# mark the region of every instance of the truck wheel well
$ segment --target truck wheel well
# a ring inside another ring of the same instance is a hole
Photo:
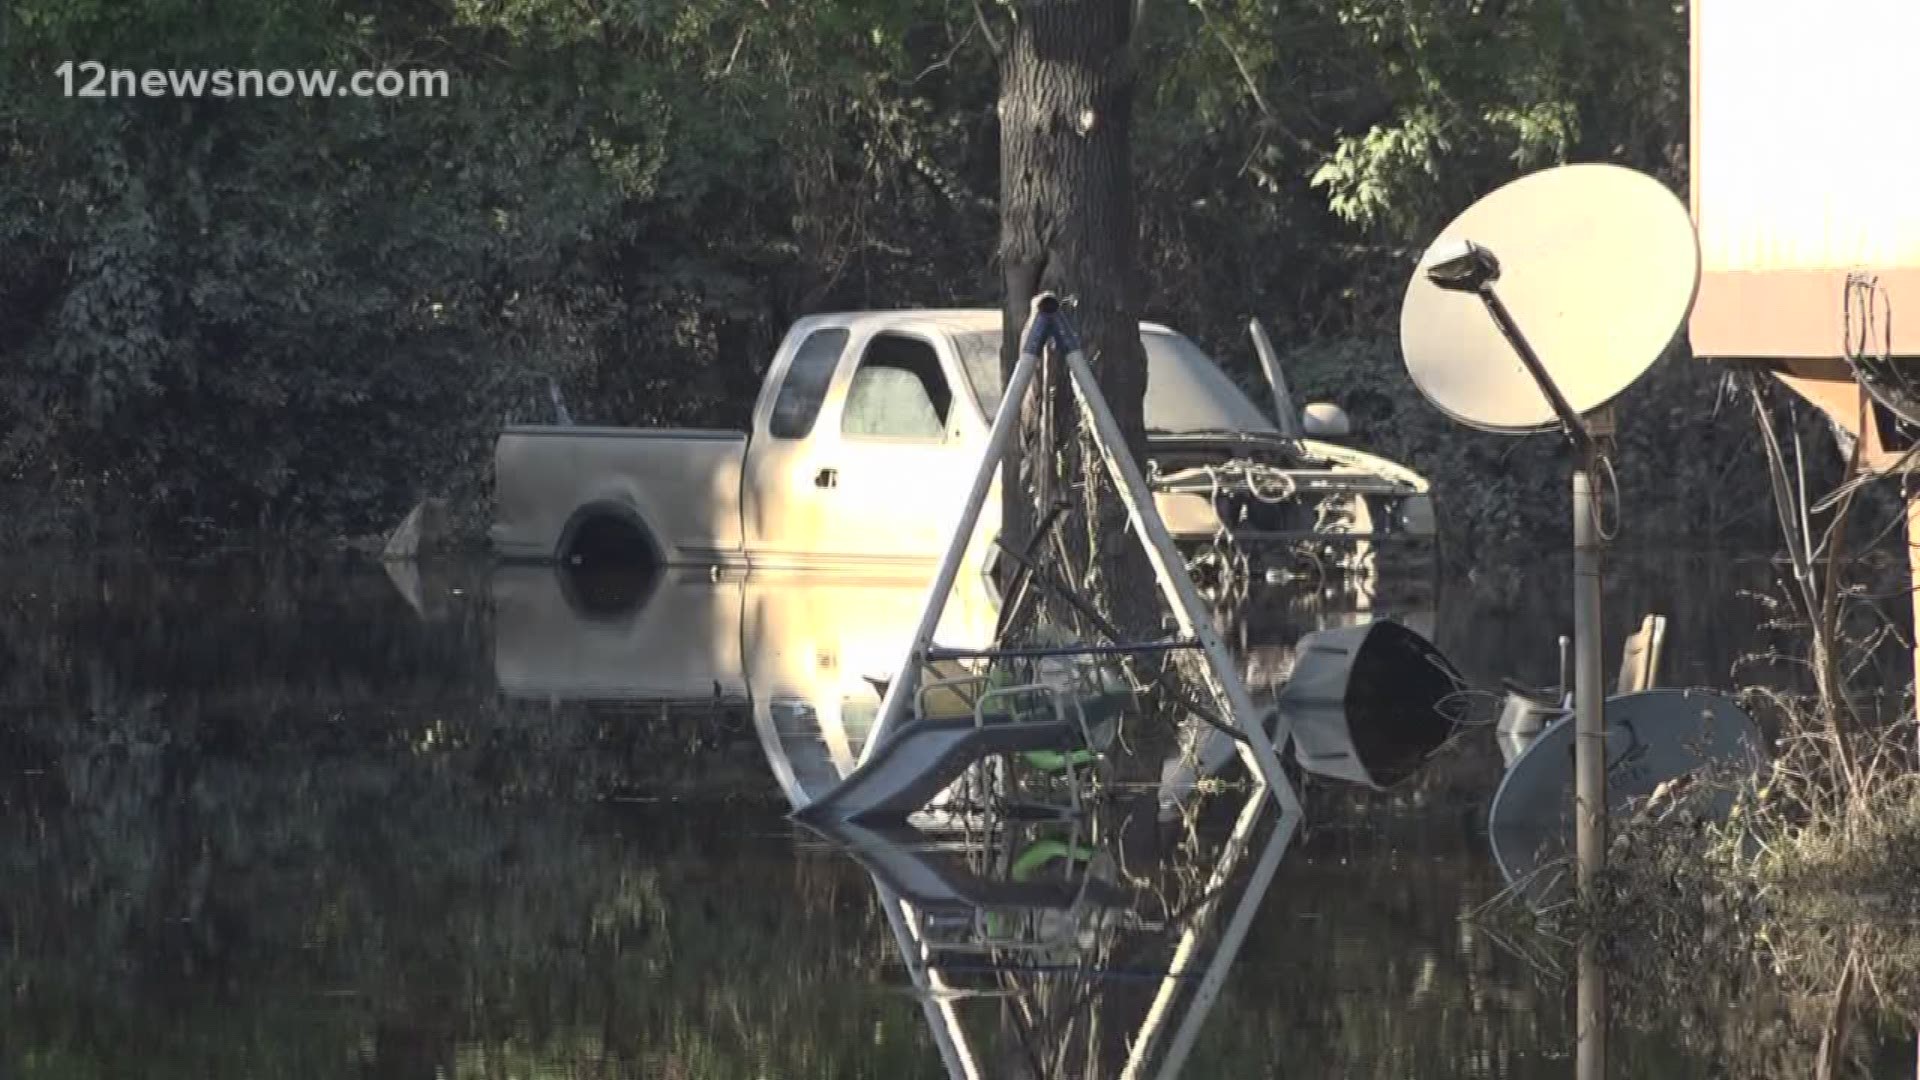
[[[614,502],[591,503],[577,510],[563,531],[556,555],[563,591],[574,609],[589,618],[619,618],[637,610],[651,593],[663,560],[652,534],[632,509]]]
[[[657,542],[651,532],[631,508],[615,502],[596,502],[579,507],[562,532],[555,559],[564,567],[586,569],[610,567],[655,567],[663,562]]]

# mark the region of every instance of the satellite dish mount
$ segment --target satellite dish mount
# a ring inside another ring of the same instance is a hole
[[[1425,280],[1441,291],[1477,295],[1497,328],[1539,388],[1576,452],[1572,477],[1575,595],[1574,671],[1576,730],[1577,875],[1584,900],[1603,861],[1606,843],[1606,805],[1604,693],[1601,670],[1602,639],[1599,588],[1604,539],[1597,520],[1594,479],[1601,455],[1587,420],[1569,402],[1499,296],[1496,286],[1502,274],[1497,254],[1468,238],[1438,242],[1421,267]]]
[[[1600,567],[1604,538],[1597,523],[1595,474],[1604,460],[1592,421],[1610,425],[1609,403],[1657,361],[1686,319],[1698,290],[1701,252],[1688,210],[1658,180],[1616,165],[1584,164],[1551,169],[1515,180],[1468,208],[1433,242],[1409,286],[1402,311],[1402,347],[1410,376],[1432,404],[1458,421],[1485,430],[1521,435],[1559,426],[1573,445],[1575,818],[1577,883],[1583,903],[1594,900],[1607,846],[1606,731],[1601,665]],[[1604,1075],[1604,972],[1590,960],[1591,936],[1583,940],[1578,999],[1578,1071],[1582,1077]],[[1493,325],[1462,302],[1463,294],[1478,297]],[[1522,331],[1509,304],[1527,321],[1532,341]]]
[[[1508,341],[1550,405],[1578,454],[1582,469],[1589,469],[1598,449],[1587,422],[1566,399],[1495,290],[1502,270],[1495,253],[1467,238],[1436,246],[1424,267],[1426,279],[1441,290],[1478,295],[1503,337]]]

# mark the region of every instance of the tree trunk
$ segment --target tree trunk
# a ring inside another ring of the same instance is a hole
[[[1130,124],[1134,78],[1130,45],[1136,0],[1028,0],[1013,5],[1000,98],[1002,263],[1005,283],[1003,370],[1009,379],[1033,295],[1049,289],[1073,304],[1068,313],[1127,445],[1111,449],[1144,461],[1146,366],[1138,328],[1137,223],[1131,171]],[[1052,521],[1051,535],[1038,538],[1031,561],[1083,597],[1120,637],[1133,640],[1159,636],[1161,607],[1151,568],[1098,452],[1081,428],[1063,364],[1050,371],[1051,393],[1035,393],[1024,415],[1021,443],[1029,452],[1011,461],[1002,478],[1003,538],[1016,549],[1033,541],[1036,522]],[[1125,1058],[1126,1036],[1144,1015],[1152,995],[1145,984],[1102,987],[1093,1001],[1054,1021],[1067,1025],[1046,1041],[1068,1050],[1063,1075],[1114,1076]],[[1158,773],[1164,724],[1128,735],[1132,753],[1114,753],[1115,777],[1147,792]],[[1152,865],[1158,855],[1151,799],[1128,796],[1118,802],[1146,827],[1126,830],[1127,865]],[[1048,616],[1085,640],[1103,635],[1069,604],[1042,605]],[[1049,518],[1046,506],[1057,498],[1068,505],[1062,514]],[[1051,400],[1051,425],[1041,404]]]
[[[1009,374],[1017,356],[1018,336],[1036,291],[1051,290],[1076,303],[1071,311],[1096,377],[1137,461],[1145,451],[1145,360],[1138,336],[1137,225],[1130,165],[1130,122],[1134,81],[1130,43],[1135,0],[1037,0],[1016,5],[1004,63],[1000,111],[1002,228],[1000,249],[1006,285],[1004,368]],[[1038,492],[1080,490],[1060,524],[1061,543],[1039,547],[1040,560],[1072,574],[1071,585],[1087,594],[1115,626],[1130,634],[1155,630],[1152,579],[1137,539],[1127,535],[1124,510],[1097,457],[1063,437],[1053,451],[1025,461],[1025,479],[1003,476],[1003,533],[1011,543],[1025,543],[1044,508],[1035,508]],[[1078,416],[1070,405],[1056,414],[1055,432],[1071,434]]]

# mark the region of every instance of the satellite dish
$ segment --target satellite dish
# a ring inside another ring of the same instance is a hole
[[[1662,783],[1702,771],[1725,770],[1753,773],[1767,761],[1766,743],[1753,720],[1732,699],[1709,691],[1659,689],[1610,697],[1605,706],[1606,790],[1609,817],[1620,818],[1638,801],[1653,795]],[[1489,838],[1498,866],[1509,886],[1547,886],[1551,883],[1536,879],[1538,871],[1573,852],[1575,831],[1574,718],[1570,713],[1551,723],[1509,767],[1489,809]],[[1723,817],[1734,806],[1733,788],[1708,786],[1708,796],[1695,806],[1707,817]]]
[[[1308,772],[1382,791],[1410,777],[1452,733],[1454,724],[1444,711],[1445,702],[1458,694],[1465,681],[1454,665],[1420,634],[1393,620],[1378,619],[1360,625],[1312,631],[1300,639],[1288,678],[1275,694],[1275,710],[1291,720],[1296,760]],[[1163,763],[1160,794],[1162,811],[1172,812],[1203,777],[1215,775],[1236,756],[1235,742],[1217,728],[1202,728],[1197,749],[1178,752]]]
[[[1418,634],[1394,621],[1382,619],[1361,626],[1315,631],[1302,637],[1290,676],[1274,697],[1277,708],[1292,718],[1295,759],[1308,772],[1384,791],[1412,775],[1453,733],[1454,724],[1441,706],[1466,684],[1462,675],[1434,646]]]
[[[1580,164],[1537,172],[1500,188],[1462,213],[1433,242],[1408,288],[1402,308],[1401,339],[1405,362],[1416,386],[1437,408],[1463,424],[1502,433],[1528,433],[1557,425],[1555,410],[1467,281],[1444,287],[1429,276],[1436,266],[1442,275],[1465,265],[1470,253],[1490,257],[1496,292],[1573,411],[1583,415],[1608,403],[1641,376],[1669,345],[1691,311],[1701,274],[1697,236],[1686,207],[1659,181],[1635,171],[1607,164]]]

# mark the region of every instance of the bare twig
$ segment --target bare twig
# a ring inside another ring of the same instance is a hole
[[[1816,1068],[1816,1080],[1833,1080],[1837,1073],[1844,1044],[1847,1020],[1853,994],[1858,964],[1857,953],[1850,950],[1831,1004],[1821,1039]]]
[[[991,51],[997,60],[1005,54],[1002,44],[993,32],[989,18],[981,0],[972,0],[972,6],[978,26]]]
[[[1230,57],[1250,96],[1263,116],[1272,119],[1273,113],[1245,58],[1216,23],[1206,5],[1198,0],[1194,0],[1193,6],[1200,12],[1204,23]]]
[[[731,49],[728,60],[720,74],[723,78],[731,75],[733,71],[745,41],[749,35],[751,24],[742,26]]]
[[[914,77],[913,83],[918,83],[937,70],[950,68],[954,59],[971,38],[976,28],[984,28],[984,23],[978,22],[969,25],[943,57],[931,64]]]
[[[1763,438],[1780,526],[1787,545],[1802,606],[1812,626],[1812,667],[1824,714],[1842,773],[1851,792],[1858,793],[1858,775],[1853,763],[1845,718],[1851,717],[1851,705],[1840,679],[1836,659],[1839,616],[1838,574],[1841,563],[1845,524],[1856,486],[1849,484],[1835,512],[1835,520],[1822,544],[1827,558],[1824,587],[1816,585],[1811,563],[1814,553],[1806,548],[1803,533],[1796,526],[1795,500],[1781,446],[1757,378],[1750,375],[1748,385]],[[1858,475],[1863,440],[1856,442],[1848,473],[1850,478]]]

